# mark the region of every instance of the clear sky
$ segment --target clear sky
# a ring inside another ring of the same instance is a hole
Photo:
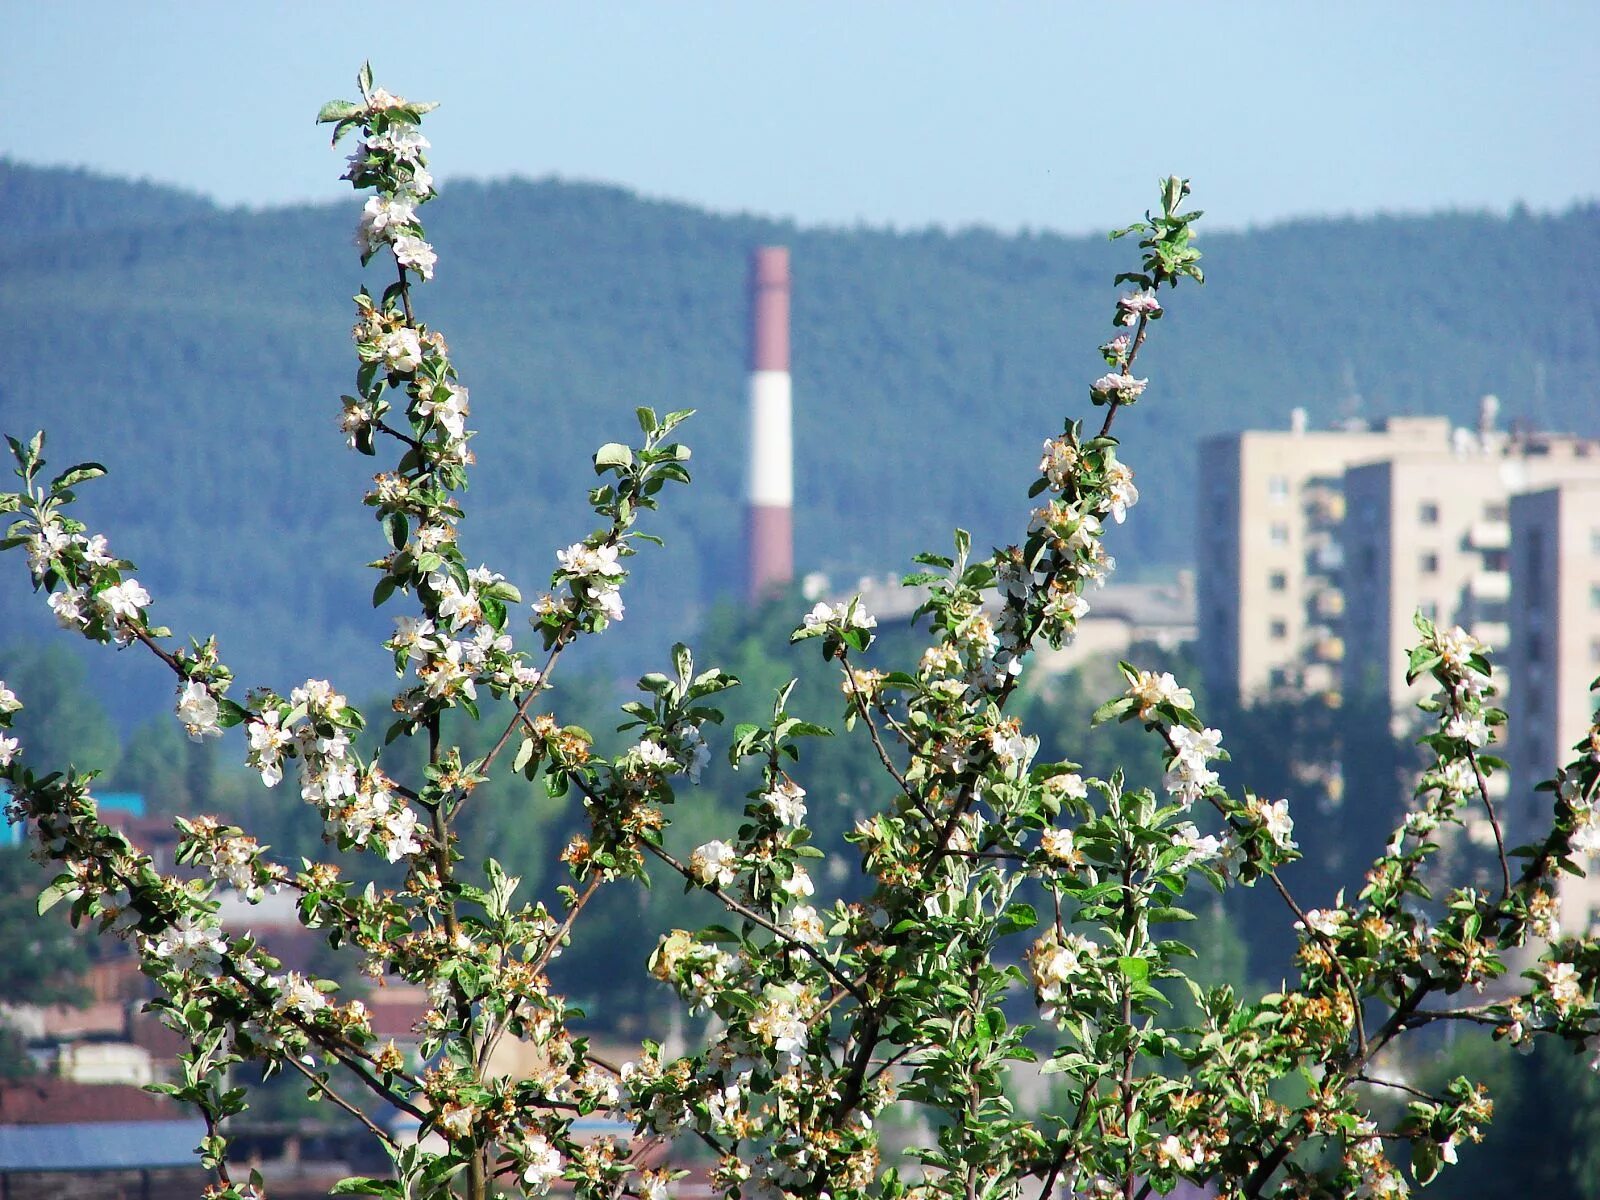
[[[354,94],[353,75],[365,56],[389,90],[444,103],[429,123],[436,176],[559,176],[607,181],[721,210],[748,210],[821,223],[1101,229],[1154,199],[1153,180],[1173,170],[1190,176],[1214,226],[1247,226],[1299,215],[1528,206],[1551,210],[1600,195],[1600,3],[1354,0],[1107,4],[1070,2],[619,2],[398,4],[176,2],[172,0],[0,0],[0,155],[181,184],[228,203],[260,205],[346,195],[337,157],[309,121],[322,100]]]

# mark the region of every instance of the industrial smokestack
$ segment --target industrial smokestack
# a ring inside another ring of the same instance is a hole
[[[793,483],[791,416],[789,255],[786,247],[759,247],[751,254],[750,287],[751,324],[749,394],[750,428],[746,499],[746,598],[757,602],[791,583],[793,576],[792,519]]]

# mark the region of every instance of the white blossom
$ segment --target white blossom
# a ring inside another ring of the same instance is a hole
[[[876,627],[878,620],[861,606],[858,599],[853,602],[843,602],[836,606],[820,600],[804,618],[802,629],[817,629],[835,623],[845,628],[871,629]]]
[[[197,742],[209,737],[219,737],[223,731],[218,721],[219,711],[218,703],[204,683],[197,680],[189,680],[180,691],[176,711],[177,716],[184,726],[190,739]]]
[[[414,203],[403,198],[375,195],[366,200],[356,234],[356,245],[363,255],[369,255],[384,244],[395,239],[400,229],[413,225],[416,219]]]
[[[776,787],[762,794],[761,799],[772,811],[775,817],[782,825],[796,827],[804,822],[807,810],[804,798],[806,794],[803,788],[789,780],[783,780],[778,783]]]
[[[714,840],[700,846],[691,853],[690,870],[696,880],[706,887],[727,887],[736,879],[738,856],[733,847],[719,840]]]
[[[562,570],[575,577],[584,577],[593,575],[614,576],[622,573],[618,560],[618,547],[609,544],[593,547],[585,543],[576,543],[557,553],[558,562]]]
[[[406,374],[416,371],[421,364],[423,354],[420,339],[416,330],[406,327],[386,333],[378,339],[377,350],[387,369],[398,374]]]
[[[462,438],[465,434],[465,420],[470,411],[469,398],[469,389],[445,382],[426,399],[419,399],[415,407],[418,415],[439,425],[453,438]],[[438,398],[440,390],[445,393],[443,400]]]
[[[527,1141],[524,1154],[528,1164],[523,1170],[523,1181],[534,1195],[545,1194],[554,1180],[560,1176],[563,1168],[560,1154],[542,1134],[536,1134]]]
[[[825,927],[816,909],[809,905],[802,904],[793,907],[786,925],[787,931],[798,940],[807,944],[814,945],[821,943],[826,935]]]
[[[136,622],[142,609],[149,605],[151,598],[148,592],[133,578],[104,588],[95,594],[94,600],[115,618]]]
[[[1125,694],[1138,700],[1138,715],[1142,718],[1147,718],[1157,705],[1165,703],[1181,710],[1193,709],[1193,695],[1188,689],[1180,687],[1172,674],[1164,672],[1158,674],[1141,670]]]
[[[168,962],[172,970],[185,973],[199,969],[208,969],[218,964],[226,950],[226,945],[217,927],[186,913],[156,937],[145,939],[145,951],[154,958]]]
[[[422,238],[410,235],[403,235],[395,238],[392,247],[396,261],[401,266],[415,271],[425,280],[431,280],[437,260],[437,255],[432,246]]]
[[[1120,296],[1117,302],[1118,315],[1116,323],[1125,326],[1132,326],[1140,316],[1156,317],[1162,312],[1162,306],[1153,290],[1142,290]]]

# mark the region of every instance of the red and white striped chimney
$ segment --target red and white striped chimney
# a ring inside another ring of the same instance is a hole
[[[793,580],[793,482],[791,415],[789,253],[786,247],[769,246],[756,248],[751,255],[750,286],[751,325],[749,395],[750,429],[746,500],[746,588],[748,600],[760,601]]]

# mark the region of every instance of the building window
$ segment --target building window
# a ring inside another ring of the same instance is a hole
[[[1440,520],[1440,510],[1438,504],[1432,501],[1423,501],[1419,507],[1419,522],[1424,525],[1438,525]]]
[[[1288,687],[1289,679],[1287,671],[1282,668],[1272,668],[1269,672],[1269,684],[1273,689]]]
[[[1482,562],[1485,570],[1493,572],[1504,572],[1509,570],[1509,552],[1505,550],[1491,550],[1482,552]]]
[[[1439,607],[1437,601],[1427,600],[1421,602],[1418,607],[1421,615],[1426,619],[1430,621],[1438,621]]]
[[[1283,592],[1287,590],[1287,575],[1283,572],[1274,572],[1269,575],[1269,589],[1275,592]]]
[[[1269,628],[1271,638],[1275,640],[1282,640],[1286,638],[1288,633],[1287,622],[1280,619],[1271,621]]]
[[[1537,630],[1528,632],[1527,639],[1526,659],[1530,663],[1537,663],[1543,660],[1543,638],[1541,633]]]
[[[1272,503],[1279,504],[1286,503],[1289,497],[1290,489],[1288,477],[1283,475],[1273,475],[1268,478],[1268,495]]]
[[[1274,546],[1287,546],[1289,541],[1289,528],[1286,522],[1273,522],[1269,528],[1269,541]]]
[[[1600,584],[1591,584],[1590,591],[1590,604],[1591,608],[1600,612]]]
[[[1508,519],[1508,506],[1504,503],[1491,503],[1484,506],[1484,519],[1492,521],[1504,521]]]
[[[1432,552],[1426,552],[1419,555],[1418,564],[1420,573],[1427,575],[1437,574],[1439,570],[1439,558],[1437,554]]]
[[[1600,638],[1595,638],[1590,640],[1590,661],[1591,665],[1595,665],[1600,664]]]
[[[1595,528],[1591,530],[1591,537],[1590,542],[1592,555],[1600,558],[1600,528]]]

